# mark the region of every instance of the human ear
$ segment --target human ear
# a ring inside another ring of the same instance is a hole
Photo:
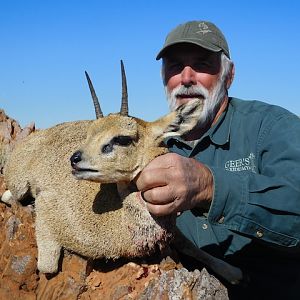
[[[231,69],[227,77],[226,84],[227,91],[229,89],[234,79],[235,73],[235,67],[233,63],[231,65]]]

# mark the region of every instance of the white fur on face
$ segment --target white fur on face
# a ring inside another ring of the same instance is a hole
[[[170,111],[174,111],[180,104],[177,101],[177,96],[182,95],[190,96],[195,95],[200,95],[204,102],[203,110],[199,118],[198,127],[202,127],[208,123],[212,122],[219,108],[222,101],[227,93],[226,84],[227,77],[230,70],[230,62],[227,58],[222,55],[221,62],[221,70],[219,79],[216,83],[214,87],[210,91],[201,85],[186,87],[182,85],[177,87],[170,92],[168,90],[165,84],[165,90]]]

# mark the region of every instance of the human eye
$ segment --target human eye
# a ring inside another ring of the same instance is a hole
[[[181,64],[178,62],[172,62],[168,64],[167,67],[170,71],[176,71],[181,69],[182,68],[182,64]]]
[[[211,66],[211,63],[208,61],[199,61],[195,63],[194,66],[195,69],[200,69],[200,70],[204,68],[207,68]]]
[[[182,69],[182,64],[179,60],[171,58],[169,58],[165,60],[165,68],[171,71],[175,71],[180,69],[181,67]]]

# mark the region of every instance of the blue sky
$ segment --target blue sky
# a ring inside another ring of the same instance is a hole
[[[189,20],[210,20],[220,27],[227,39],[236,68],[236,77],[230,92],[231,96],[247,99],[256,99],[282,106],[300,116],[300,80],[298,75],[300,68],[300,16],[300,2],[296,0],[258,1],[199,1],[166,1],[98,1],[94,0],[76,1],[46,1],[0,0],[0,107],[23,126],[34,120],[38,128],[45,128],[66,121],[94,118],[94,112],[87,84],[84,75],[85,69],[89,72],[100,100],[104,114],[119,111],[121,94],[120,59],[124,60],[127,75],[130,114],[148,120],[154,120],[168,111],[160,75],[160,62],[155,61],[155,56],[163,44],[166,34],[177,25]]]

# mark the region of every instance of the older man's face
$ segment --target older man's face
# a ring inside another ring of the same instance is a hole
[[[203,99],[209,95],[204,95],[205,91],[201,92],[201,88],[204,88],[208,93],[211,92],[216,85],[219,79],[220,67],[220,53],[215,53],[195,45],[191,44],[179,44],[171,47],[166,54],[164,58],[164,82],[168,93],[171,93],[175,89],[181,87],[189,88],[188,92],[178,93],[175,96],[173,106],[178,106],[192,99],[199,98]],[[200,90],[196,88],[200,86]]]

